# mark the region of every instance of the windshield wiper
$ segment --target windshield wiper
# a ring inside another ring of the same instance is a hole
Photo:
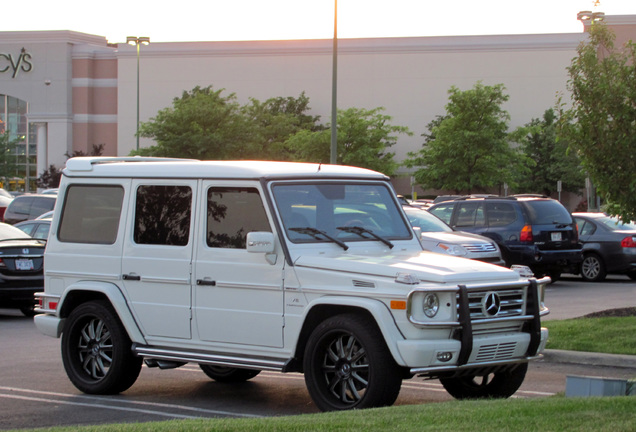
[[[347,227],[343,226],[341,227],[337,227],[338,230],[341,230],[349,233],[353,233],[358,235],[361,237],[368,239],[364,234],[368,234],[374,238],[389,246],[389,248],[393,248],[395,245],[388,240],[376,234],[372,231],[368,229],[358,226],[351,226]]]
[[[289,228],[290,231],[294,231],[303,234],[309,235],[318,240],[320,240],[319,236],[322,236],[327,239],[335,243],[341,247],[346,251],[349,247],[343,242],[329,235],[325,232],[311,227],[303,227],[301,228]]]

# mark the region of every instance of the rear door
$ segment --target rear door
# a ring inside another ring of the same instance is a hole
[[[537,199],[523,202],[524,208],[527,214],[528,221],[532,226],[532,231],[534,244],[541,250],[566,250],[577,248],[578,244],[578,237],[576,225],[572,217],[565,207],[556,200]]]
[[[151,341],[153,337],[191,339],[191,263],[194,238],[193,230],[195,217],[194,210],[197,185],[197,180],[178,180],[133,180],[130,197],[128,221],[122,258],[122,271],[123,283],[134,315],[147,338]]]

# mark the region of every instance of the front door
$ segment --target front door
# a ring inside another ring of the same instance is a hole
[[[203,341],[273,347],[283,347],[283,284],[282,275],[284,260],[278,245],[276,254],[250,253],[246,251],[246,236],[249,231],[273,231],[258,183],[250,182],[225,184],[213,181],[205,181],[202,188],[199,212],[202,216],[198,222],[199,234],[196,244],[194,271],[194,315],[199,338]]]

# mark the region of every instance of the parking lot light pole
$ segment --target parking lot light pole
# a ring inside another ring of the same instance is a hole
[[[151,42],[149,37],[145,37],[127,36],[126,43],[130,45],[136,45],[137,55],[137,84],[136,119],[136,150],[139,150],[139,139],[140,97],[140,45],[147,45]]]

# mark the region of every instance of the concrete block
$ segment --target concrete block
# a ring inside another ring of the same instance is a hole
[[[598,377],[574,376],[566,376],[566,397],[606,396],[625,396],[627,393],[627,380],[623,379],[619,379]]]

